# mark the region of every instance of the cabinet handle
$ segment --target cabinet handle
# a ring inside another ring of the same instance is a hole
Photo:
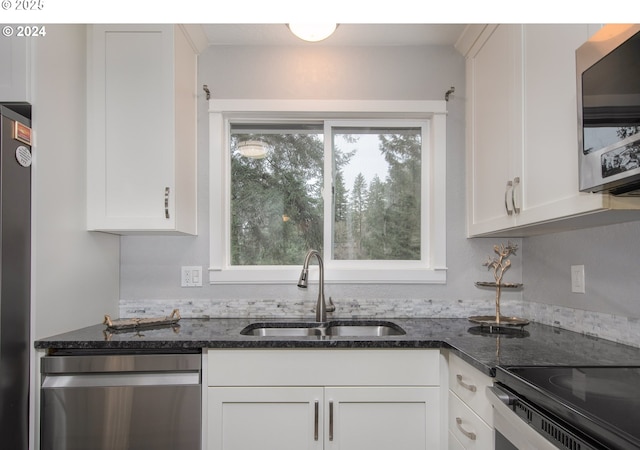
[[[457,374],[456,377],[458,382],[463,388],[467,389],[472,392],[476,392],[477,389],[475,385],[470,385],[465,383],[461,374]]]
[[[315,413],[314,418],[314,441],[318,441],[319,437],[318,432],[319,434],[319,402],[317,399],[315,402],[314,409]]]
[[[165,187],[164,200],[165,214],[165,218],[168,219],[170,218],[169,207],[169,205],[170,187]]]
[[[511,193],[513,209],[516,215],[520,213],[520,207],[518,206],[518,202],[516,202],[516,191],[517,187],[520,183],[520,179],[519,177],[515,177],[513,181],[513,187]]]
[[[459,430],[469,439],[475,441],[476,439],[476,433],[467,431],[462,427],[462,420],[460,417],[456,417],[456,423]]]
[[[510,190],[513,196],[513,183],[510,179],[507,183],[505,190],[504,202],[506,211],[509,217],[513,214],[513,210],[510,208],[509,203],[509,192]]]
[[[334,429],[333,406],[333,401],[329,401],[329,441],[333,441],[334,436],[334,432],[333,427]]]

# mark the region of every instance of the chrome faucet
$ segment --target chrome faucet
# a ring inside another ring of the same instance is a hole
[[[312,249],[307,252],[304,261],[303,266],[297,286],[300,288],[308,288],[309,263],[312,256],[316,256],[319,267],[319,292],[316,307],[316,322],[326,322],[327,318],[327,312],[335,311],[335,307],[330,297],[329,300],[329,305],[325,302],[324,289],[324,270],[322,257],[318,251]]]

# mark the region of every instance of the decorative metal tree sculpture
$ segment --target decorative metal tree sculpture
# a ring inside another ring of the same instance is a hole
[[[502,283],[503,274],[508,270],[511,265],[511,261],[507,258],[511,255],[516,255],[517,245],[509,241],[507,245],[502,244],[498,245],[494,245],[494,252],[498,255],[493,257],[489,256],[487,261],[482,264],[488,267],[489,270],[493,270],[493,273],[495,281],[496,295],[495,301],[496,313],[495,321],[497,325],[500,325],[501,320],[500,307],[501,288],[506,285]],[[514,287],[518,287],[519,285],[514,284],[507,286]]]

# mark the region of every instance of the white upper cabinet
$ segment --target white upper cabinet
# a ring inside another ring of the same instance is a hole
[[[514,204],[515,194],[519,186],[514,191],[513,184],[515,179],[520,176],[521,152],[515,150],[520,148],[522,105],[520,94],[521,84],[521,29],[515,25],[501,25],[486,31],[492,36],[484,42],[467,62],[467,77],[469,100],[467,113],[468,133],[467,139],[471,145],[468,155],[469,182],[470,221],[475,227],[508,228],[515,225]]]
[[[459,49],[467,56],[467,140],[468,236],[496,235],[521,236],[573,229],[640,218],[640,200],[601,194],[579,193],[578,188],[578,161],[575,51],[597,28],[585,24],[509,25],[474,26],[466,31],[477,36],[466,49]]]
[[[88,229],[123,234],[148,233],[196,234],[197,217],[196,202],[197,185],[196,134],[197,52],[183,26],[174,25],[96,25],[88,27],[88,99],[87,118],[88,138],[87,161]]]

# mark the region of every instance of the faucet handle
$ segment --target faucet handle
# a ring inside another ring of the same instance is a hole
[[[329,312],[333,312],[336,310],[336,306],[335,305],[332,301],[332,299],[333,298],[329,297],[328,302],[326,306],[326,311]]]

